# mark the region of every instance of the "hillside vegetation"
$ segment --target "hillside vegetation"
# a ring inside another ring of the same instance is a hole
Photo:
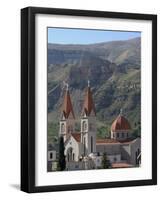
[[[97,136],[103,138],[109,135],[111,123],[117,116],[122,107],[124,114],[128,119],[133,129],[133,134],[136,136],[140,134],[140,124],[141,118],[140,113],[141,107],[141,90],[140,92],[141,84],[140,80],[141,66],[140,55],[141,43],[140,38],[134,38],[134,39],[123,41],[117,41],[86,45],[70,45],[48,44],[48,140],[52,141],[57,139],[59,126],[58,124],[60,116],[60,108],[63,100],[64,90],[63,80],[69,83],[71,96],[75,114],[77,118],[77,131],[80,127],[79,121],[84,97],[84,91],[87,85],[87,80],[91,80],[90,81],[97,113]]]

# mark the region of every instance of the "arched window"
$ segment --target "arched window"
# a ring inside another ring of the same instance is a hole
[[[91,135],[91,154],[93,151],[93,137]]]
[[[63,122],[61,125],[61,132],[64,133],[65,131],[65,124]]]
[[[54,153],[50,152],[50,159],[53,159],[53,154]]]
[[[86,138],[84,136],[83,140],[84,152],[84,156],[86,152]]]
[[[73,152],[73,162],[75,158],[75,154]]]
[[[87,124],[84,120],[82,124],[83,130],[83,131],[87,131]]]

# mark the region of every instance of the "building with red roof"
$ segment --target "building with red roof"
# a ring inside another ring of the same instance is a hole
[[[111,138],[117,140],[123,141],[127,139],[131,138],[132,134],[131,136],[131,126],[129,122],[122,114],[122,110],[121,110],[119,115],[118,116],[113,122],[111,128]]]
[[[89,81],[88,86],[85,91],[84,100],[82,111],[80,115],[80,132],[75,132],[75,122],[76,120],[73,108],[68,85],[65,92],[63,102],[61,109],[61,115],[59,133],[60,136],[63,136],[65,144],[65,151],[67,166],[68,171],[69,170],[84,169],[97,168],[101,167],[102,154],[106,153],[109,160],[112,168],[121,168],[138,166],[140,164],[141,156],[141,142],[140,138],[132,138],[132,131],[130,123],[127,118],[123,115],[121,109],[120,113],[113,122],[111,126],[111,134],[110,138],[102,139],[97,138],[96,135],[97,128],[96,125],[96,110]],[[82,164],[83,161],[88,162],[86,165]]]

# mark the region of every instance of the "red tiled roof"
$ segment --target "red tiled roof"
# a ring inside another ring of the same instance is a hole
[[[97,145],[101,145],[114,144],[128,144],[132,142],[133,141],[135,140],[133,139],[129,139],[131,138],[124,140],[123,141],[119,141],[115,139],[97,139],[96,142]]]
[[[97,139],[96,142],[96,144],[105,144],[114,143],[118,143],[120,142],[114,139]]]
[[[79,133],[73,133],[71,134],[77,142],[80,142],[81,140],[81,134]]]
[[[67,90],[64,97],[64,101],[62,107],[62,111],[66,119],[67,118],[68,118],[70,114],[71,113],[74,119],[75,117],[72,105],[70,95],[69,90]]]
[[[88,85],[88,89],[87,87],[84,103],[83,108],[83,114],[85,112],[86,115],[89,116],[92,110],[93,110],[93,111],[96,116],[96,113],[95,106],[93,101],[92,94],[90,87]]]
[[[132,167],[134,166],[125,162],[121,162],[119,163],[112,163],[112,168],[127,168]]]
[[[112,124],[111,129],[112,131],[123,130],[130,130],[131,128],[131,127],[127,119],[121,115],[120,114]]]

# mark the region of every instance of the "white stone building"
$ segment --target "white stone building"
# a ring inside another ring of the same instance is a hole
[[[85,95],[83,107],[80,120],[81,128],[80,132],[75,132],[75,117],[73,109],[70,95],[68,86],[65,93],[64,100],[61,113],[60,126],[59,136],[63,136],[65,145],[66,165],[67,170],[93,169],[97,168],[101,168],[102,155],[106,152],[108,160],[110,161],[112,168],[132,167],[140,165],[141,155],[141,143],[140,138],[132,139],[132,132],[131,127],[127,119],[123,116],[121,111],[116,120],[112,123],[111,130],[111,137],[108,139],[96,139],[96,112],[91,89],[88,82],[88,86],[86,90]]]

